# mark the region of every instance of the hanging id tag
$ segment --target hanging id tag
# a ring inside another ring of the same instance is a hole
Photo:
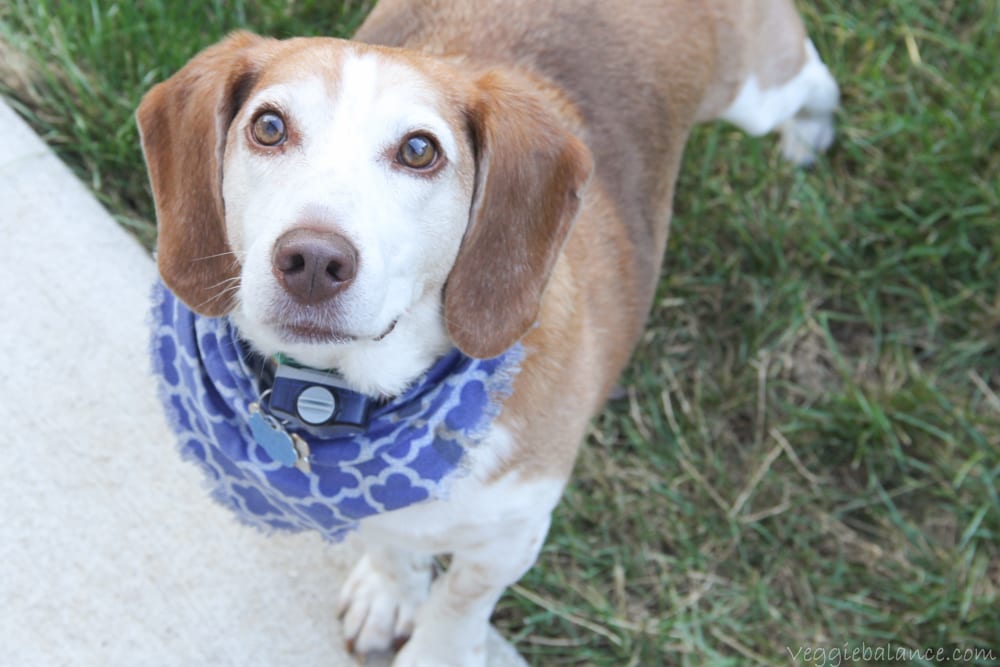
[[[296,434],[289,434],[277,419],[272,416],[265,414],[257,403],[252,403],[249,407],[249,425],[255,440],[268,454],[272,459],[287,467],[295,466],[308,473],[310,466],[308,461],[309,451],[307,443]]]

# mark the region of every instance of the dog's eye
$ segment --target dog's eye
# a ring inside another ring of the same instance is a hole
[[[401,164],[412,169],[426,169],[433,165],[438,155],[435,145],[428,136],[421,134],[415,134],[406,138],[399,148],[397,159]]]
[[[257,116],[254,120],[252,126],[252,134],[255,141],[264,146],[272,147],[278,145],[284,141],[286,137],[286,129],[284,120],[280,115],[272,111],[265,111]]]

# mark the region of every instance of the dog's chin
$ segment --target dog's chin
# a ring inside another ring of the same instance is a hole
[[[355,337],[346,333],[330,328],[307,324],[290,324],[284,323],[271,326],[278,332],[278,337],[282,342],[290,344],[314,344],[318,345],[345,344],[356,341]]]
[[[374,342],[379,342],[386,338],[395,328],[398,322],[398,318],[391,322],[385,330],[376,335],[360,335],[347,332],[334,328],[311,323],[294,323],[280,322],[270,324],[278,334],[281,341],[287,344],[343,345],[365,341]]]

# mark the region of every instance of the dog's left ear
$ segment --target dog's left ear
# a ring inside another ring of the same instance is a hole
[[[493,358],[515,343],[535,324],[544,290],[580,206],[582,193],[593,169],[591,154],[584,144],[560,124],[558,118],[533,94],[496,71],[480,77],[475,87],[476,99],[466,112],[476,154],[476,183],[468,227],[458,256],[444,290],[444,312],[449,334],[456,345],[465,353],[476,358]]]
[[[239,274],[239,264],[230,247],[225,232],[222,193],[222,163],[228,129],[252,87],[274,41],[245,32],[238,32],[201,52],[176,74],[152,88],[143,98],[136,115],[156,208],[158,229],[157,256],[161,277],[170,289],[193,310],[207,316],[223,315],[233,308],[233,292],[229,287]]]

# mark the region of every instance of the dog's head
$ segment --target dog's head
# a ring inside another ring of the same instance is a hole
[[[163,280],[192,309],[206,316],[232,315],[243,334],[264,353],[285,352],[310,365],[339,367],[367,389],[392,393],[452,344],[474,357],[492,357],[516,342],[535,322],[543,290],[575,216],[591,166],[590,154],[533,93],[502,72],[469,70],[415,54],[331,39],[270,40],[239,32],[198,55],[173,77],[153,88],[142,101],[137,116],[156,205],[159,228],[158,263]],[[400,372],[380,371],[388,363]]]

